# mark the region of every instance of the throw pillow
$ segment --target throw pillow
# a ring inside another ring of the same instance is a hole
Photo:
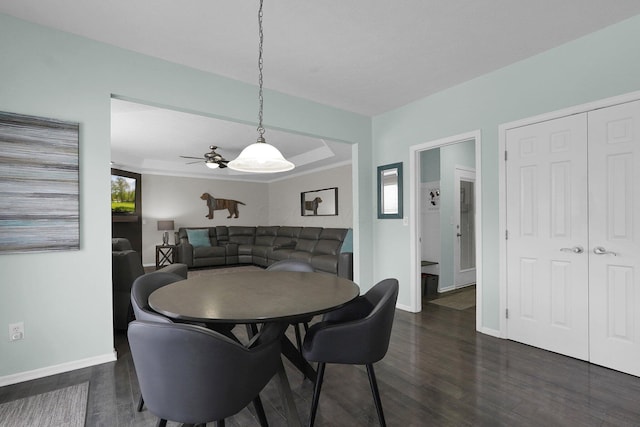
[[[207,247],[211,246],[209,238],[209,230],[205,229],[188,229],[186,230],[189,242],[192,246],[197,247]]]

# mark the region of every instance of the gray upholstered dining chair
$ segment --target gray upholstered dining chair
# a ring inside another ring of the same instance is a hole
[[[166,323],[172,322],[168,318],[154,311],[149,305],[149,296],[156,290],[167,285],[184,279],[180,276],[174,273],[158,272],[152,272],[143,275],[134,280],[131,289],[131,303],[136,321],[137,320]]]
[[[161,272],[151,272],[137,278],[132,285],[131,298],[134,313],[136,320],[159,321],[158,316],[165,317],[151,309],[149,303],[149,296],[156,290],[166,285],[185,279],[176,274]],[[235,326],[234,324],[220,323],[195,323],[224,334],[233,339],[235,339],[231,331]],[[185,322],[189,324],[195,322]]]
[[[149,295],[157,289],[168,284],[182,280],[184,279],[177,274],[161,272],[152,272],[140,276],[132,283],[130,298],[135,319],[152,322],[165,323],[173,323],[170,319],[152,310],[148,302]],[[141,413],[144,405],[144,398],[141,393],[136,410]]]
[[[281,271],[304,272],[314,272],[314,269],[311,264],[303,260],[295,259],[284,259],[286,260],[277,261],[266,268],[267,271]],[[312,315],[301,319],[297,322],[291,324],[294,328],[297,346],[300,351],[302,350],[302,338],[300,328],[300,324],[304,324],[305,332],[309,330],[309,323],[312,319]]]
[[[185,279],[181,276],[173,273],[155,271],[145,274],[135,279],[132,285],[130,297],[135,319],[144,321],[164,323],[173,323],[171,319],[161,314],[154,311],[149,304],[149,296],[156,290],[166,285]],[[220,324],[200,325],[205,326],[229,336],[234,325]],[[142,411],[144,404],[144,395],[141,394],[137,407],[138,412]]]
[[[315,419],[326,363],[366,365],[377,414],[381,426],[386,426],[373,365],[384,357],[388,349],[399,287],[397,279],[385,279],[377,284],[366,293],[340,309],[325,314],[322,321],[311,326],[305,338],[302,351],[305,358],[311,362],[318,362],[318,373],[313,395],[309,426],[313,426]]]
[[[166,426],[167,420],[189,424],[201,425],[215,421],[217,426],[224,426],[224,419],[237,413],[254,401],[261,425],[268,425],[259,397],[260,392],[280,368],[281,336],[286,325],[267,323],[246,347],[239,343],[219,333],[197,325],[135,321],[129,324],[128,337],[137,377],[149,411],[160,418],[159,426]]]

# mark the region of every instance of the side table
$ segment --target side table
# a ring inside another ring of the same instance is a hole
[[[175,263],[176,259],[176,255],[177,249],[176,245],[156,245],[156,269]]]

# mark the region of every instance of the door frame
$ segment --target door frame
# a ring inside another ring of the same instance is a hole
[[[420,276],[421,267],[419,258],[421,254],[420,233],[420,186],[418,182],[420,175],[420,152],[431,149],[473,140],[475,144],[476,196],[476,213],[475,217],[476,231],[476,330],[481,331],[482,319],[482,221],[482,188],[481,155],[482,150],[480,129],[419,144],[408,147],[410,151],[409,162],[409,196],[410,258],[410,285],[410,311],[419,313],[422,309],[422,293]]]
[[[507,285],[506,238],[507,234],[506,221],[506,163],[505,159],[506,151],[506,134],[508,130],[572,115],[584,113],[594,110],[634,101],[640,100],[640,90],[621,95],[607,98],[538,115],[499,125],[498,130],[499,143],[498,148],[499,160],[498,191],[499,249],[499,275],[498,298],[499,330],[497,336],[507,339]]]

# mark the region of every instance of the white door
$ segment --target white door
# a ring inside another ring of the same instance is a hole
[[[590,362],[640,376],[640,101],[637,101],[594,111],[589,113],[589,214],[591,247],[589,251],[590,291]]]
[[[455,227],[454,260],[454,287],[458,288],[474,284],[476,281],[475,226],[475,171],[461,168],[455,168],[454,193],[459,196],[454,199],[454,211],[456,215]]]
[[[507,243],[507,334],[509,339],[586,360],[589,346],[588,283],[587,170],[587,114],[581,114],[508,130],[506,139],[507,159],[506,163]]]

